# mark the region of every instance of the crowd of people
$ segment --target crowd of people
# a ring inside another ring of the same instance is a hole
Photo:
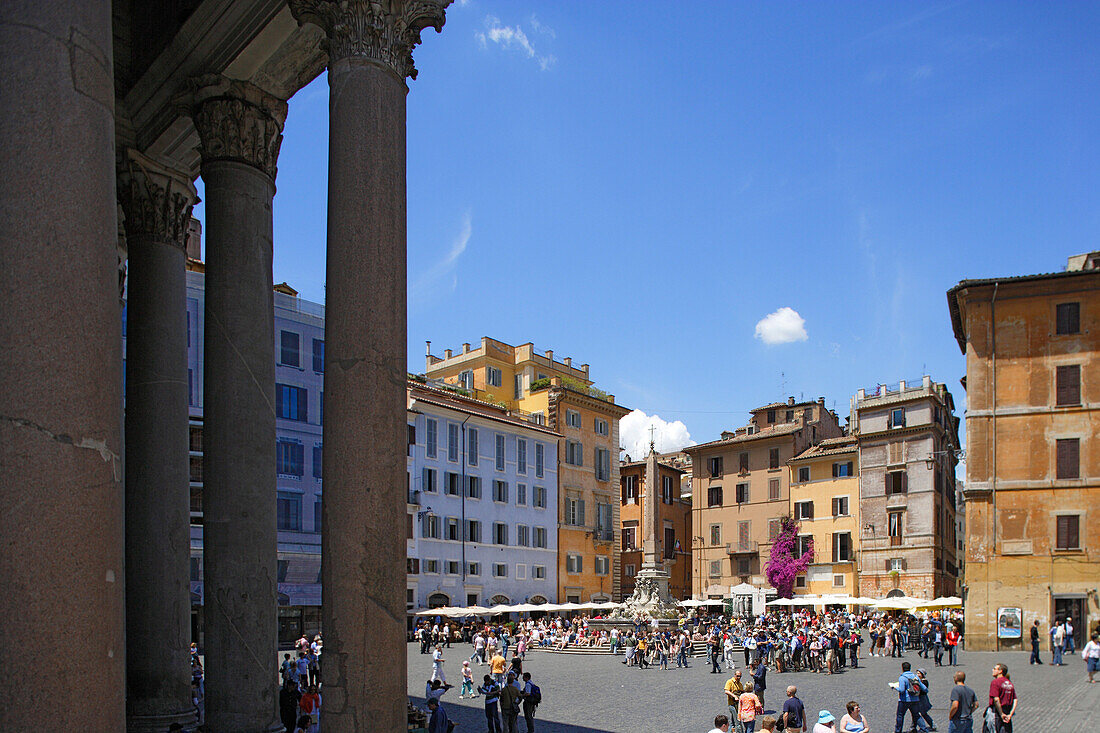
[[[318,733],[320,729],[321,696],[320,659],[323,649],[323,643],[320,633],[311,641],[304,635],[296,641],[293,653],[284,653],[280,669],[282,684],[279,693],[280,717],[287,733]]]
[[[694,651],[703,647],[710,674],[732,673],[723,686],[726,711],[715,717],[715,732],[754,733],[758,730],[824,733],[871,733],[872,728],[858,700],[848,700],[837,714],[822,709],[816,720],[808,719],[797,688],[789,684],[775,715],[764,715],[769,673],[806,672],[827,675],[858,668],[866,657],[916,657],[928,660],[928,666],[957,666],[963,631],[961,612],[951,611],[900,614],[796,611],[765,614],[758,617],[728,617],[699,611],[669,623],[638,617],[627,629],[592,622],[599,616],[551,617],[507,623],[437,621],[421,623],[413,632],[423,654],[432,655],[432,673],[425,690],[431,712],[430,733],[446,733],[452,726],[440,698],[453,686],[446,682],[444,651],[453,642],[468,642],[472,653],[461,661],[461,698],[483,698],[489,733],[519,733],[518,720],[521,713],[528,733],[533,733],[535,712],[542,694],[522,665],[530,648],[605,648],[609,654],[622,654],[621,664],[629,668],[689,668]],[[991,733],[1012,733],[1018,698],[1006,664],[994,666],[984,713],[980,715],[981,699],[966,683],[966,673],[958,669],[947,700],[947,730],[951,733],[972,733],[974,728]],[[928,672],[904,659],[897,680],[889,683],[898,695],[893,730],[936,731]],[[1100,666],[1100,645],[1095,634],[1082,650],[1091,683]],[[1067,618],[1055,624],[1061,631],[1050,636],[1062,646],[1058,656],[1074,648],[1064,642],[1074,631]],[[480,685],[476,683],[475,667],[489,667]]]

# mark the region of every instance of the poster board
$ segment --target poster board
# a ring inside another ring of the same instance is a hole
[[[1019,639],[1022,635],[1022,609],[1017,607],[1000,607],[997,613],[997,637],[1000,639]]]

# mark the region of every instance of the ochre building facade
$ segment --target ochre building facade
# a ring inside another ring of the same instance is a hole
[[[1097,593],[1100,574],[1100,413],[1100,252],[1071,258],[1066,271],[1052,274],[962,281],[947,294],[955,337],[966,356],[967,422],[966,535],[966,632],[968,648],[981,650],[1021,648],[1016,626],[1028,629],[1037,619],[1045,632],[1052,620],[1072,616],[1079,644],[1100,620]]]
[[[695,532],[692,541],[693,594],[699,596],[727,596],[730,587],[745,583],[761,588],[769,587],[764,572],[772,542],[779,530],[780,520],[790,512],[790,477],[787,462],[823,440],[844,434],[836,415],[825,407],[824,398],[811,402],[797,402],[792,397],[785,402],[770,404],[753,410],[749,425],[722,434],[721,439],[683,449],[692,458],[692,524]]]

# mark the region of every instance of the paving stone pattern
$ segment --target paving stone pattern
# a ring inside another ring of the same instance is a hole
[[[706,732],[712,728],[714,715],[727,711],[722,688],[731,673],[711,674],[704,659],[692,660],[690,669],[644,670],[622,666],[620,657],[608,655],[558,655],[537,651],[528,654],[524,666],[542,690],[544,699],[537,712],[536,729],[539,733],[656,732]],[[963,652],[959,653],[959,666],[984,706],[993,664],[1000,660],[1007,664],[1021,699],[1015,719],[1015,731],[1100,731],[1100,681],[1089,686],[1080,656],[1067,657],[1066,667],[1028,666],[1028,653]],[[849,700],[859,701],[874,733],[889,733],[894,727],[897,693],[886,685],[899,677],[901,659],[877,658],[861,660],[859,669],[847,669],[833,676],[810,673],[768,673],[765,712],[780,709],[787,685],[797,685],[812,728],[820,710],[827,709],[840,719]],[[459,699],[461,661],[472,653],[470,645],[454,645],[445,652],[447,680],[456,687],[445,694],[444,703],[451,718],[459,723],[455,733],[479,733],[487,729],[482,699]],[[938,667],[909,651],[904,660],[928,672],[931,685],[932,717],[940,731],[947,731],[947,711],[954,667]],[[423,702],[424,685],[431,673],[430,655],[419,655],[419,644],[408,645],[408,693],[417,703]],[[475,680],[480,684],[489,667],[474,665]],[[521,716],[518,728],[525,730]]]

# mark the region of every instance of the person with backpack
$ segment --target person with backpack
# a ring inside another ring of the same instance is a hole
[[[534,717],[537,707],[542,701],[541,689],[531,681],[531,673],[525,672],[522,677],[523,681],[522,711],[526,727],[526,733],[534,733],[535,728],[534,723]]]
[[[927,688],[911,670],[910,662],[903,662],[901,674],[896,685],[899,695],[899,699],[896,716],[895,733],[902,733],[906,711],[911,715],[913,727],[923,733],[928,733],[928,728],[920,715],[919,708],[921,692],[927,692]]]
[[[483,685],[477,688],[477,692],[484,696],[485,712],[488,724],[488,733],[502,733],[502,728],[500,718],[498,712],[498,703],[500,695],[500,688],[489,674],[485,674]]]
[[[504,724],[503,727],[504,733],[518,733],[518,717],[520,713],[522,694],[522,688],[517,683],[515,673],[509,672],[505,684],[501,689],[499,703]]]

